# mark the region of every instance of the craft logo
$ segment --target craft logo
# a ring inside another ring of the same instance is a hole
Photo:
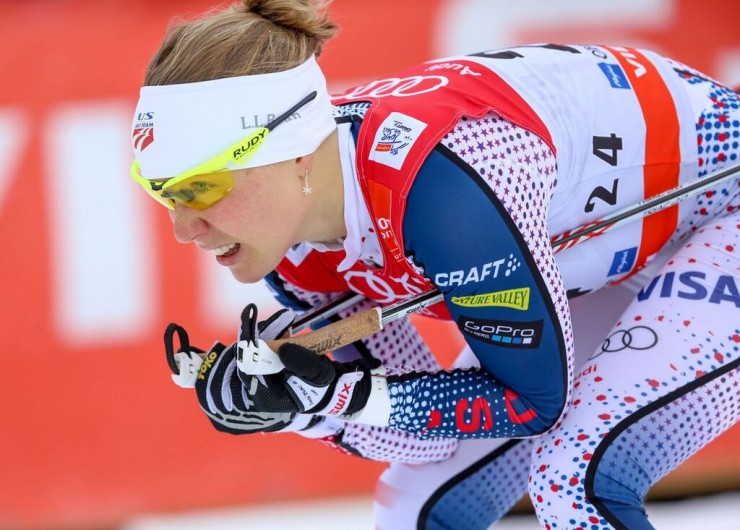
[[[526,349],[539,347],[541,339],[543,326],[543,320],[518,322],[512,321],[481,319],[476,319],[462,315],[457,320],[458,328],[466,335],[479,340],[502,347]]]
[[[422,132],[426,128],[427,124],[409,116],[393,111],[383,122],[376,133],[369,158],[376,162],[396,169],[400,169],[414,144]]]
[[[500,273],[507,277],[514,273],[521,265],[519,259],[510,254],[508,260],[503,258],[483,264],[482,266],[475,266],[470,269],[439,273],[434,276],[434,283],[439,287],[462,286],[471,283],[479,283],[485,281],[489,276],[494,279],[498,277]],[[500,267],[505,264],[505,268]]]
[[[474,295],[458,297],[451,297],[451,303],[464,307],[506,307],[525,311],[529,309],[530,288],[526,287]]]
[[[602,62],[597,64],[606,77],[613,88],[620,89],[631,89],[630,85],[624,72],[620,66],[616,64]]]
[[[154,124],[153,122],[154,112],[141,112],[137,114],[137,120],[133,128],[132,138],[134,149],[140,152],[150,145],[154,140]]]
[[[615,252],[612,263],[607,276],[611,276],[628,272],[633,268],[637,254],[637,247],[633,247]]]

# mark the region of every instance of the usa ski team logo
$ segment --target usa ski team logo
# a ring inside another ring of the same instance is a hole
[[[132,138],[134,149],[140,152],[150,145],[154,140],[154,133],[153,112],[142,112],[137,115],[137,121],[133,129]]]
[[[386,165],[395,169],[400,169],[411,148],[422,132],[426,128],[427,124],[404,114],[393,111],[383,122],[376,133],[372,149],[369,156],[370,160]]]

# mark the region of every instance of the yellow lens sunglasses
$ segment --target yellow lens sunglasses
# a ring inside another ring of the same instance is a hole
[[[230,192],[234,184],[232,172],[227,168],[231,164],[244,166],[259,148],[267,137],[268,133],[306,104],[316,98],[318,92],[314,91],[288,110],[265,125],[256,129],[243,139],[212,159],[191,169],[165,180],[149,180],[142,176],[138,159],[133,161],[130,171],[131,177],[145,189],[150,196],[169,209],[174,209],[176,202],[191,208],[204,209],[216,203]]]

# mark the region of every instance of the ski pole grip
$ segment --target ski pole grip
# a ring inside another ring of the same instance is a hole
[[[335,350],[378,332],[382,329],[380,308],[371,308],[311,332],[283,339],[265,341],[272,351],[277,351],[282,344],[287,343],[296,344],[320,354],[325,354],[331,351]]]
[[[299,345],[321,355],[340,348],[380,331],[383,326],[381,308],[371,308],[312,332],[281,339],[268,341],[259,341],[255,344],[244,341],[242,354],[237,361],[237,365],[242,372],[252,375],[266,375],[280,372],[283,368],[282,362],[276,353],[282,344],[291,343]],[[199,355],[203,359],[205,353]]]

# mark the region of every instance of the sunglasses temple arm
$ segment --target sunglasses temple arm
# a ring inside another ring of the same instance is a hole
[[[268,131],[272,131],[275,127],[284,121],[288,118],[300,108],[317,97],[317,91],[313,91],[292,107],[269,123],[265,127]]]

